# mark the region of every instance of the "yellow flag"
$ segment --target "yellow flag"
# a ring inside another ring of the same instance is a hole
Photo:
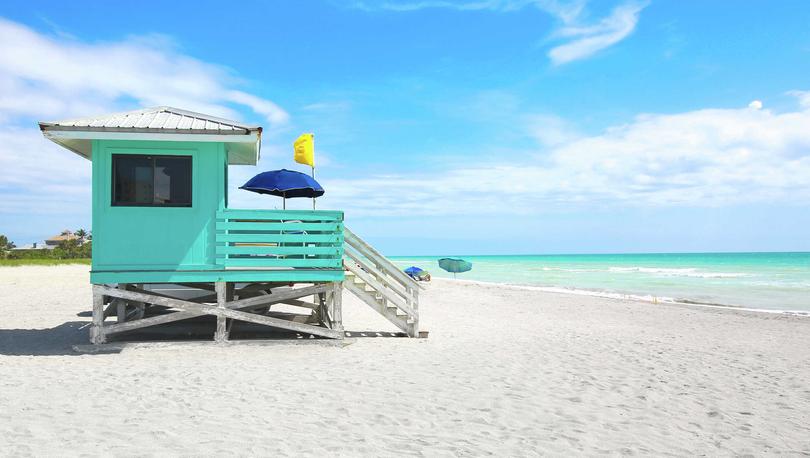
[[[305,133],[298,137],[298,138],[294,143],[294,160],[298,163],[309,165],[314,168],[314,134],[310,133]]]

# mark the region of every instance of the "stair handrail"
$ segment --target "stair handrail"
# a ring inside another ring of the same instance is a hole
[[[410,317],[417,320],[419,316],[418,309],[411,307],[412,303],[418,307],[418,304],[411,301],[412,297],[404,296],[399,292],[390,288],[376,280],[373,272],[364,271],[364,269],[372,269],[368,265],[362,264],[362,268],[343,262],[347,269],[390,301],[390,303],[405,313]]]
[[[386,272],[388,271],[378,269],[376,263],[370,262],[360,254],[355,253],[354,250],[344,250],[344,266],[353,267],[352,264],[360,265],[371,274],[384,280],[386,289],[390,289],[392,292],[404,297],[409,297],[414,289],[402,284],[398,281],[390,281],[390,277]]]
[[[348,246],[365,255],[380,264],[380,265],[387,274],[396,279],[402,284],[409,288],[424,289],[426,288],[415,281],[415,280],[403,272],[389,260],[347,228],[344,225],[344,240]]]
[[[364,284],[371,288],[372,292],[366,291],[364,286],[360,292],[354,280],[346,279],[347,288],[401,329],[407,332],[409,336],[416,337],[420,336],[419,325],[419,290],[425,288],[401,270],[389,260],[351,231],[344,226],[344,238],[343,263],[345,269]],[[407,320],[403,321],[392,309],[396,309],[405,313]],[[371,296],[375,292],[379,296]]]

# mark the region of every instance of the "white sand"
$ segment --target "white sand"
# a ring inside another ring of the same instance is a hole
[[[646,455],[810,454],[810,318],[660,305],[436,280],[423,295],[421,311],[430,339],[360,338],[344,348],[318,345],[242,346],[229,347],[181,345],[168,348],[140,348],[107,355],[75,355],[70,345],[86,341],[86,329],[77,329],[90,319],[75,315],[90,308],[87,266],[0,268],[0,455],[99,455],[320,454],[365,455],[418,454],[429,456],[631,453]],[[348,330],[393,330],[387,323],[347,294],[345,321]]]

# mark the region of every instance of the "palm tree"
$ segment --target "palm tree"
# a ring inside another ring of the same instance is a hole
[[[7,237],[4,235],[0,235],[0,251],[10,250],[11,249],[15,248],[15,244],[13,242],[9,241]]]
[[[74,235],[78,237],[80,241],[80,242],[84,242],[88,236],[88,232],[81,228],[74,232]]]

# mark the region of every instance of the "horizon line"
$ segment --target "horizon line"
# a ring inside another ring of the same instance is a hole
[[[597,256],[620,255],[688,255],[713,254],[806,254],[810,255],[810,251],[718,251],[714,252],[710,251],[694,252],[689,251],[679,252],[615,252],[593,253],[545,253],[523,254],[466,254],[436,255],[427,255],[423,254],[417,255],[388,255],[388,257],[396,258],[411,257],[459,257],[466,256],[473,257],[520,256]]]

